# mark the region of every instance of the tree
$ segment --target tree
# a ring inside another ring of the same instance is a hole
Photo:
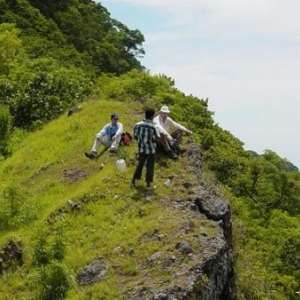
[[[0,154],[5,157],[6,157],[10,155],[10,150],[8,146],[9,136],[11,125],[11,117],[9,113],[5,107],[0,106]]]
[[[13,126],[25,128],[29,128],[37,122],[43,123],[56,118],[67,109],[78,103],[91,92],[91,81],[89,77],[79,69],[75,68],[69,68],[61,67],[58,62],[52,59],[40,59],[30,62],[21,69],[18,69],[14,75],[14,83],[16,94],[9,103],[11,115],[13,116]]]
[[[26,53],[23,46],[21,39],[19,38],[20,30],[17,29],[14,24],[2,23],[0,26],[0,76],[8,76],[12,68],[16,68],[19,64],[23,63],[26,57]]]

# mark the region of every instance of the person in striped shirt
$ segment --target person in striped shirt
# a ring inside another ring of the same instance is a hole
[[[136,181],[141,179],[143,168],[146,162],[146,180],[147,190],[152,190],[156,187],[153,184],[154,171],[155,157],[155,152],[156,146],[155,141],[159,138],[159,134],[156,127],[153,123],[153,119],[155,114],[155,109],[146,109],[145,114],[145,119],[135,124],[133,134],[134,139],[138,141],[138,153],[139,155],[138,164],[133,175],[131,183],[131,187],[135,187]]]

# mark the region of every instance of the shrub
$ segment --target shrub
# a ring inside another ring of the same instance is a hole
[[[36,219],[38,214],[38,208],[35,199],[29,196],[26,192],[25,188],[13,184],[5,189],[3,193],[2,198],[0,198],[0,230],[6,230],[18,228],[22,226],[29,225],[32,221]]]
[[[35,238],[36,241],[34,251],[34,256],[35,264],[40,265],[44,265],[48,264],[53,260],[62,260],[65,254],[65,248],[64,237],[61,229],[59,229],[55,236],[53,241],[51,242],[48,240],[50,239],[49,234],[47,230],[38,230],[38,231]]]
[[[39,299],[46,300],[63,299],[66,293],[69,288],[69,283],[67,273],[64,267],[60,264],[54,261],[53,263],[40,269],[39,279],[39,283],[41,287],[40,296],[39,294]]]
[[[9,156],[11,151],[10,150],[8,145],[9,135],[10,128],[11,118],[8,111],[4,108],[0,106],[0,154],[4,156],[5,157]]]
[[[16,72],[13,77],[15,95],[10,102],[10,112],[13,117],[13,126],[24,128],[29,128],[37,122],[43,123],[56,118],[67,109],[82,101],[90,92],[90,78],[80,70],[74,67],[68,68],[59,66],[55,60],[51,59],[41,59],[29,64]]]

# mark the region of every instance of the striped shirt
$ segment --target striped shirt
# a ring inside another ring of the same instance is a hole
[[[146,119],[144,120],[139,122],[135,124],[133,133],[134,137],[138,142],[138,149],[139,153],[152,154],[156,153],[155,152],[155,139],[159,138],[159,133],[154,125],[150,120]]]

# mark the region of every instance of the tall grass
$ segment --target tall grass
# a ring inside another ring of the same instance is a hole
[[[188,163],[184,157],[178,162],[173,162],[162,156],[156,165],[155,180],[157,188],[150,203],[146,201],[146,191],[144,179],[139,182],[138,189],[132,190],[129,185],[135,166],[136,143],[132,142],[130,146],[123,146],[119,148],[116,155],[111,155],[105,150],[97,160],[90,161],[84,156],[84,152],[90,150],[96,134],[103,125],[109,122],[110,113],[118,113],[126,131],[131,132],[133,125],[143,117],[143,111],[140,105],[131,106],[120,102],[91,101],[84,104],[83,110],[69,117],[65,115],[47,125],[42,129],[27,136],[18,133],[19,146],[14,148],[14,155],[0,164],[0,175],[2,180],[0,187],[0,230],[6,234],[0,235],[0,244],[4,244],[8,235],[21,236],[23,240],[24,266],[13,271],[8,270],[5,278],[0,276],[0,296],[5,298],[13,289],[20,299],[56,299],[64,297],[68,299],[123,299],[123,294],[131,291],[135,287],[132,283],[145,274],[143,270],[147,264],[147,258],[155,252],[160,250],[174,251],[174,246],[178,241],[177,232],[181,232],[182,212],[174,206],[173,200],[184,198],[186,191],[180,184],[188,179],[192,183],[197,182],[193,173],[187,177],[184,166]],[[104,278],[90,286],[80,287],[75,279],[77,274],[92,261],[101,257],[108,265],[108,271]],[[207,226],[206,234],[213,234],[215,227],[210,221],[193,220],[195,228]],[[155,270],[148,269],[148,273],[168,280],[170,274],[160,267]],[[121,174],[116,168],[116,160],[121,158],[126,161],[127,170]],[[168,188],[162,183],[172,174],[176,175],[172,186]],[[68,204],[69,199],[80,205],[78,210],[73,210]],[[159,235],[166,236],[160,240]],[[77,174],[85,175],[77,178]]]

